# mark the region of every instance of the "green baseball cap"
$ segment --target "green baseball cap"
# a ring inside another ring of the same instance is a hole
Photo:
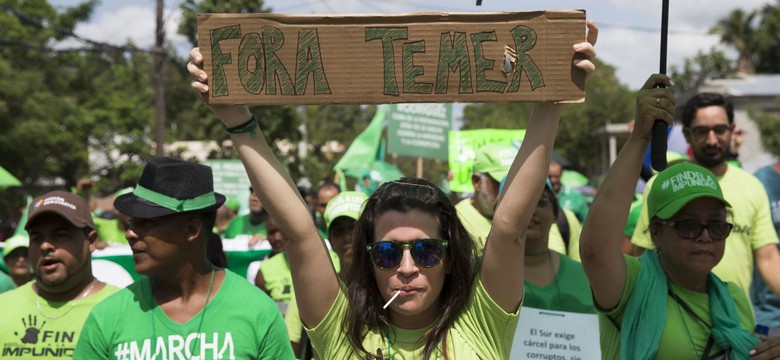
[[[362,212],[365,201],[368,197],[365,193],[356,191],[346,191],[338,194],[329,201],[324,212],[324,219],[327,227],[329,228],[332,221],[339,217],[345,216],[357,220]]]
[[[9,254],[14,250],[18,248],[25,247],[29,248],[29,237],[25,235],[21,234],[16,234],[5,240],[3,250],[3,257],[5,257]]]
[[[508,143],[493,143],[482,146],[476,150],[472,171],[476,173],[487,173],[495,180],[499,182],[507,175],[510,168],[518,151],[516,147]]]
[[[648,211],[650,218],[656,216],[662,219],[667,219],[671,217],[692,200],[703,197],[710,197],[718,200],[728,207],[732,206],[724,198],[717,178],[711,171],[701,166],[686,162],[673,165],[659,173],[653,182],[650,193],[647,199]]]

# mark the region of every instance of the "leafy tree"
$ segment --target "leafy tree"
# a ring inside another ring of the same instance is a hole
[[[772,113],[754,110],[750,110],[749,114],[759,129],[762,144],[766,151],[778,158],[780,158],[780,114],[776,113]],[[778,106],[780,106],[780,102],[778,102]]]
[[[737,67],[737,71],[746,74],[755,74],[754,58],[753,54],[755,30],[753,27],[754,20],[756,16],[756,12],[747,13],[741,9],[735,9],[725,18],[720,20],[711,28],[710,33],[721,35],[721,42],[734,47],[738,54]]]
[[[735,72],[731,60],[727,59],[723,52],[712,47],[708,53],[704,53],[700,51],[695,56],[685,59],[684,64],[681,68],[674,66],[671,67],[671,79],[675,85],[675,92],[679,95],[696,90],[706,79],[726,78],[732,76]]]
[[[23,180],[27,186],[49,184],[58,179],[70,187],[81,177],[89,175],[89,147],[104,153],[125,151],[126,156],[144,155],[144,150],[123,149],[116,142],[100,139],[110,128],[119,128],[115,120],[123,120],[118,114],[107,111],[113,107],[124,107],[137,116],[142,125],[144,117],[143,110],[148,101],[138,87],[138,79],[144,76],[141,67],[136,67],[138,59],[128,54],[128,48],[111,47],[100,49],[88,43],[84,49],[58,50],[51,47],[52,43],[73,36],[73,29],[77,23],[87,20],[97,1],[92,1],[58,12],[44,0],[26,1],[5,0],[0,3],[0,27],[1,39],[7,46],[0,47],[0,68],[4,74],[0,91],[0,125],[4,130],[0,135],[0,150],[3,166]]]
[[[773,4],[766,5],[759,11],[760,20],[753,39],[754,52],[756,57],[756,71],[759,73],[780,73],[780,0]]]

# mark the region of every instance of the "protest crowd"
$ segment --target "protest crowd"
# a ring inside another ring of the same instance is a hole
[[[374,184],[367,175],[351,190],[330,179],[304,188],[284,170],[255,116],[245,105],[210,105],[210,109],[227,130],[250,181],[245,198],[227,197],[215,190],[213,169],[205,165],[170,157],[148,159],[133,186],[111,194],[111,209],[97,211],[90,199],[90,180],[80,181],[72,191],[58,189],[36,195],[26,206],[16,229],[4,239],[0,286],[0,359],[543,359],[600,357],[606,359],[780,359],[780,161],[750,174],[733,161],[734,109],[727,96],[702,92],[681,104],[672,94],[673,83],[664,75],[651,75],[637,95],[633,131],[597,189],[586,191],[563,184],[564,166],[552,156],[563,107],[579,105],[535,102],[521,146],[497,142],[476,149],[470,178],[474,192],[452,196],[430,180],[410,177]],[[691,155],[648,177],[644,159],[656,121],[671,125],[680,118]],[[118,284],[105,275],[105,263],[95,255],[127,247],[133,278]],[[579,57],[571,65],[586,76],[598,71],[594,63],[598,27],[588,21],[586,41],[572,45]],[[210,84],[200,49],[194,48],[187,66],[195,93],[208,93]],[[235,250],[254,255],[238,272],[232,265]]]

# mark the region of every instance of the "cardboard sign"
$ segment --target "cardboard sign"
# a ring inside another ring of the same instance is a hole
[[[434,103],[430,104],[392,104],[388,113],[388,152],[395,154],[417,157],[446,160],[448,156],[448,134],[452,126],[452,105],[448,103]]]
[[[527,307],[522,307],[510,357],[511,360],[530,359],[547,359],[570,360],[601,359],[599,324],[597,315],[546,310]]]
[[[199,47],[204,59],[204,68],[209,76],[209,91],[205,99],[211,104],[361,104],[435,102],[583,101],[584,95],[584,72],[572,66],[575,55],[571,45],[585,40],[585,10],[491,13],[430,13],[395,15],[360,15],[324,16],[268,14],[198,14]]]

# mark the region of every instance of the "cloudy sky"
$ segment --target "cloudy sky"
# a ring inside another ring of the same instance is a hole
[[[638,89],[649,74],[659,71],[661,0],[483,0],[481,6],[476,6],[476,0],[423,1],[419,0],[266,0],[266,5],[278,13],[317,14],[370,13],[518,11],[548,9],[586,9],[588,18],[595,20],[601,29],[597,47],[600,59],[616,67],[619,80],[633,89]],[[670,27],[667,65],[681,65],[684,59],[695,55],[700,50],[705,51],[714,46],[723,49],[733,58],[734,52],[720,44],[716,36],[708,35],[708,31],[716,21],[724,17],[738,6],[746,10],[752,10],[771,2],[770,0],[672,0],[670,7]],[[95,40],[121,44],[130,38],[140,47],[151,47],[154,40],[155,0],[102,0],[90,22],[79,25],[75,32],[81,36]],[[175,33],[180,19],[179,0],[165,0],[168,40],[184,55],[190,46],[184,38]],[[79,0],[50,0],[57,7],[71,6],[80,2]]]

